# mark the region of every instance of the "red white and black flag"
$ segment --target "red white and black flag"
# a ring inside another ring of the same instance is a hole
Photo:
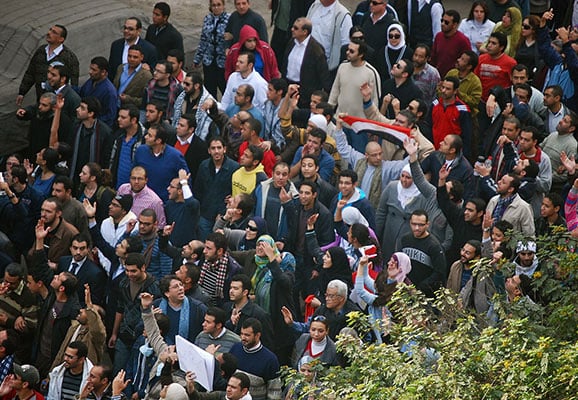
[[[345,116],[341,119],[346,123],[357,133],[365,132],[376,135],[399,146],[403,146],[403,141],[410,136],[410,128],[387,124],[382,122],[351,116]]]

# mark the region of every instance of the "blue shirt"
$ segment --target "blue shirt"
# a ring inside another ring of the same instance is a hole
[[[100,101],[101,107],[101,111],[97,118],[110,127],[112,127],[117,116],[118,106],[118,97],[116,88],[109,79],[105,78],[104,80],[93,85],[93,80],[89,79],[81,88],[79,93],[81,98],[88,97],[95,97]]]
[[[323,148],[318,158],[319,160],[319,174],[325,181],[329,182],[333,174],[333,170],[335,165],[335,161],[333,157]],[[292,164],[292,166],[296,164],[301,160],[302,155],[303,146],[300,146],[296,152]]]
[[[121,139],[121,146],[118,165],[117,172],[117,190],[119,186],[125,183],[129,183],[130,179],[130,173],[132,166],[132,148],[136,140],[136,136],[134,136],[127,142]]]

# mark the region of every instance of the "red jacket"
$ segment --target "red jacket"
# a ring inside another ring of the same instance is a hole
[[[225,61],[225,80],[236,70],[236,63],[239,53],[243,51],[245,42],[249,39],[253,38],[257,38],[257,45],[255,50],[260,56],[263,61],[263,71],[262,75],[265,80],[269,82],[271,79],[280,78],[280,74],[275,54],[273,50],[267,42],[260,40],[258,33],[251,25],[245,25],[240,29],[239,41],[231,46],[231,47]]]
[[[456,134],[461,136],[464,143],[464,153],[469,154],[466,150],[470,150],[465,146],[469,145],[472,133],[471,128],[472,130],[470,111],[467,105],[456,97],[455,102],[444,108],[443,102],[439,98],[433,101],[431,116],[431,122],[433,142],[436,149],[439,149],[439,144],[448,134]]]

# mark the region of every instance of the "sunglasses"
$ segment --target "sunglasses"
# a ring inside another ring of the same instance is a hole
[[[450,20],[447,20],[441,19],[441,23],[442,23],[446,25],[448,25],[452,23],[454,22]]]
[[[369,2],[371,3],[371,5],[375,6],[377,5],[381,5],[385,3],[383,2],[373,1]]]
[[[133,31],[137,29],[138,28],[126,26],[123,26],[122,29],[124,30]]]
[[[522,25],[522,28],[528,30],[528,29],[532,29],[533,28],[529,25],[526,24]]]
[[[314,322],[324,322],[326,321],[326,317],[322,315],[318,315],[312,318],[313,323]]]
[[[389,39],[400,39],[401,37],[401,35],[399,34],[391,34],[387,37],[389,37]]]
[[[247,229],[253,232],[258,232],[258,228],[253,226],[247,225],[246,229]]]

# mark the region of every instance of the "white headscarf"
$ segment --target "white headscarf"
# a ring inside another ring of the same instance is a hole
[[[356,223],[359,223],[363,225],[368,227],[370,225],[366,219],[357,208],[353,207],[347,207],[342,210],[342,218],[345,223],[350,226]]]
[[[398,180],[397,186],[398,200],[404,209],[416,196],[420,195],[420,192],[416,185],[412,181],[412,185],[408,188],[404,188],[401,183],[401,180]],[[411,172],[409,164],[408,164],[403,167],[402,172],[407,172],[411,177]]]
[[[387,30],[387,34],[388,42],[387,47],[391,49],[396,50],[400,49],[405,46],[405,33],[403,28],[400,24],[396,24],[394,23],[389,26]],[[389,35],[391,31],[391,30],[395,29],[399,31],[400,35],[401,35],[399,44],[395,46],[392,46],[389,40]]]

